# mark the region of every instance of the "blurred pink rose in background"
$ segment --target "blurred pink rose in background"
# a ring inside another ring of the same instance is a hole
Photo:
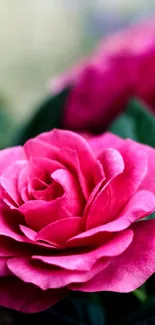
[[[152,20],[145,23],[139,24],[131,28],[115,34],[110,37],[104,39],[95,53],[91,57],[87,59],[78,66],[72,69],[64,75],[50,81],[50,86],[51,92],[54,93],[69,85],[73,86],[66,103],[63,124],[65,128],[76,129],[93,129],[101,127],[105,127],[125,108],[129,98],[134,97],[139,98],[147,104],[149,109],[155,110],[155,22]]]
[[[111,134],[105,134],[101,136],[86,139],[78,134],[68,131],[53,130],[31,139],[22,147],[15,147],[0,151],[0,305],[25,312],[37,312],[47,308],[61,299],[72,290],[78,290],[91,292],[105,290],[123,292],[129,292],[140,286],[155,272],[155,220],[146,220],[146,216],[150,215],[155,209],[155,167],[154,163],[155,155],[155,150],[150,147],[142,145],[130,140],[124,140]]]

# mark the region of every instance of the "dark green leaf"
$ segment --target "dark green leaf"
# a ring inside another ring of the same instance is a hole
[[[130,138],[136,141],[155,147],[155,115],[149,111],[147,107],[145,107],[145,105],[138,101],[134,99],[130,101],[126,111],[122,114],[113,122],[109,128],[110,131],[124,138]]]
[[[141,305],[141,303],[137,297],[131,293],[125,293],[105,292],[99,292],[98,294],[100,298],[100,302],[101,302],[106,312],[106,317],[107,321],[106,325],[111,325],[119,323],[121,320],[125,319],[125,320],[130,316],[132,312],[138,310]]]
[[[13,321],[12,311],[8,310],[7,309],[0,306],[0,325],[14,325],[14,319]]]
[[[4,149],[8,144],[13,128],[13,124],[7,113],[6,109],[5,108],[5,104],[6,104],[0,97],[0,149]]]
[[[118,323],[114,323],[117,325],[154,325],[155,323],[155,298],[151,298],[145,303],[143,303],[141,307],[137,309],[133,312],[131,312],[130,316],[126,319],[124,319]]]
[[[16,134],[15,138],[11,144],[12,145],[22,145],[29,139],[39,134],[39,133],[48,131],[54,128],[61,128],[61,121],[63,117],[63,112],[66,100],[69,93],[69,88],[65,89],[60,93],[53,97],[50,97],[44,101],[41,105],[36,111],[35,115],[24,125],[22,127],[18,132],[16,129]]]

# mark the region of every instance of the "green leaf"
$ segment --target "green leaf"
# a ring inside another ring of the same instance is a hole
[[[5,109],[6,105],[6,102],[0,98],[0,149],[3,149],[8,146],[8,143],[10,138],[12,134],[14,124],[13,122],[7,113],[7,110]]]
[[[124,318],[125,322],[135,310],[135,313],[140,307],[141,306],[141,302],[132,292],[128,293],[124,293],[108,292],[103,291],[98,293],[100,300],[103,306],[106,313],[106,318],[107,322],[106,325],[113,325],[120,324],[120,323]]]
[[[117,135],[118,135],[123,138],[130,138],[136,141],[155,147],[155,115],[149,111],[147,107],[145,107],[142,103],[134,99],[130,101],[126,111],[122,114],[113,122],[109,128],[110,131]]]
[[[147,302],[142,304],[142,306],[133,312],[131,312],[130,316],[119,323],[115,323],[118,325],[154,325],[155,323],[155,300],[154,296],[153,298],[151,297]]]
[[[133,294],[141,301],[139,302],[143,302],[141,303],[145,302],[148,298],[146,291],[145,286],[141,286],[143,287],[136,289],[134,292],[133,290]]]
[[[36,110],[36,112],[32,118],[19,130],[16,129],[16,135],[11,144],[12,145],[22,145],[29,139],[33,137],[34,137],[40,133],[48,131],[54,128],[61,128],[61,122],[63,117],[63,113],[66,100],[69,93],[70,88],[67,88],[53,97],[50,97],[44,101],[43,102],[40,107]]]

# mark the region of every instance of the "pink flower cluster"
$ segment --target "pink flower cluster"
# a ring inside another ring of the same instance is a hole
[[[44,133],[29,141],[22,147],[16,147],[0,151],[0,305],[26,312],[35,312],[45,309],[58,301],[72,290],[91,291],[97,291],[106,290],[122,292],[129,292],[142,285],[155,270],[155,219],[147,220],[146,216],[150,215],[155,209],[155,183],[154,179],[155,171],[155,150],[150,147],[139,144],[130,140],[123,140],[111,134],[106,134],[96,137],[86,139],[78,134],[67,131],[55,130],[48,133]]]

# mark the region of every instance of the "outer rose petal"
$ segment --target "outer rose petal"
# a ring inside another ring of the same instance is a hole
[[[26,240],[25,236],[21,235],[19,231],[18,230],[18,225],[21,223],[23,223],[22,216],[17,210],[5,209],[7,208],[2,205],[0,205],[0,235],[1,235],[12,238],[13,239],[19,242],[26,242]]]
[[[84,284],[80,285],[71,285],[71,289],[86,291],[101,291],[103,290],[108,291],[125,292],[129,292],[134,290],[143,284],[155,271],[155,259],[154,255],[155,249],[155,220],[148,220],[139,222],[133,226],[134,238],[131,244],[125,252],[117,257],[114,258],[106,269],[96,276],[91,280]]]
[[[96,137],[95,136],[91,137],[87,137],[87,140],[92,149],[94,153],[98,156],[102,155],[102,153],[103,149],[108,148],[113,148],[117,150],[124,156],[123,151],[126,155],[126,146],[132,148],[135,152],[140,150],[146,153],[148,158],[148,171],[144,180],[140,188],[152,191],[155,195],[155,182],[152,182],[152,177],[155,173],[155,166],[154,162],[155,158],[155,150],[149,146],[138,143],[129,139],[125,140],[111,133],[108,132]]]
[[[76,247],[88,245],[97,244],[98,241],[100,241],[100,245],[108,235],[109,238],[109,234],[114,232],[121,231],[127,228],[134,222],[139,219],[144,217],[150,215],[154,209],[155,205],[155,197],[151,192],[142,190],[143,191],[139,191],[133,195],[125,207],[120,214],[120,216],[116,219],[104,225],[95,228],[84,232],[79,235],[72,238],[66,243],[68,247]]]
[[[53,265],[64,268],[64,269],[82,271],[89,271],[92,266],[101,258],[105,257],[109,257],[121,254],[130,244],[133,238],[133,233],[131,230],[127,230],[120,233],[115,236],[111,240],[100,247],[96,249],[94,249],[90,251],[84,251],[76,255],[73,250],[73,254],[67,255],[65,253],[60,255],[60,254],[52,256],[39,256],[33,256],[32,258],[36,260],[39,260],[47,264],[52,265]]]
[[[152,179],[152,175],[155,175],[155,163],[154,165],[155,157],[155,150],[152,148],[148,146],[140,144],[141,148],[147,153],[148,157],[148,172],[140,188],[149,190],[153,192],[155,195],[155,183]],[[135,145],[136,147],[136,142]],[[138,147],[138,144],[137,145]]]
[[[110,147],[111,146],[116,149],[122,154],[123,158],[125,157],[126,153],[126,147],[131,148],[134,152],[143,151],[143,153],[146,153],[148,162],[148,170],[145,178],[140,187],[142,189],[150,190],[151,191],[155,194],[155,182],[152,181],[152,177],[155,173],[155,166],[154,162],[155,158],[155,152],[154,148],[150,147],[150,146],[138,143],[130,139],[124,140],[110,133],[106,133],[104,138],[103,134],[99,139],[100,145],[100,147],[103,142],[103,146],[109,147],[108,146],[108,142]]]
[[[5,278],[0,279],[0,305],[5,307],[14,309],[20,311],[24,313],[33,313],[42,311],[53,305],[67,295],[67,289],[65,288],[60,289],[62,290],[49,290],[43,291],[37,287],[31,284],[25,283],[14,277],[10,277],[10,278],[7,277]]]
[[[0,150],[0,175],[5,171],[7,167],[18,160],[25,160],[26,158],[23,148],[19,146],[11,148],[9,148],[2,150]]]
[[[58,157],[60,156],[59,151],[59,149],[54,146],[53,145],[46,142],[44,142],[39,139],[35,137],[35,138],[28,140],[25,144],[23,148],[26,156],[28,160],[32,159],[45,158],[47,159],[48,158],[52,160],[54,160]]]
[[[23,255],[21,256],[28,255],[29,255],[30,247],[27,245],[23,243],[20,243],[20,244],[14,240],[13,240],[10,238],[4,236],[0,236],[0,257],[7,257]]]
[[[125,158],[126,152],[126,146],[130,148],[132,148],[133,151],[138,152],[143,151],[147,156],[147,161],[148,166],[146,175],[140,187],[140,189],[144,189],[152,191],[155,195],[155,182],[152,181],[152,175],[154,175],[155,171],[155,166],[154,162],[155,158],[155,150],[149,146],[147,145],[140,144],[130,139],[127,139],[125,144],[119,147],[119,151]]]
[[[10,165],[6,169],[4,173],[3,172],[0,178],[0,183],[2,187],[7,194],[8,194],[8,198],[7,203],[9,203],[9,196],[13,202],[14,200],[14,206],[18,206],[18,205],[22,204],[21,194],[18,190],[18,177],[20,173],[27,164],[27,161],[25,160],[19,160],[14,163]],[[2,197],[6,198],[5,197],[5,193],[3,194],[2,192]],[[12,206],[12,202],[8,205]]]
[[[105,268],[110,262],[111,258],[105,258],[97,261],[89,271],[73,271],[62,269],[56,269],[53,267],[40,262],[40,261],[31,260],[27,258],[17,257],[8,259],[7,265],[10,271],[23,281],[27,283],[31,283],[41,288],[42,290],[62,288],[70,284],[75,282],[77,283],[84,282],[90,279],[95,275]]]
[[[133,148],[131,143],[125,142],[121,149],[121,153],[123,157],[125,165],[125,168],[123,173],[117,176],[106,184],[95,199],[85,217],[86,221],[86,228],[89,229],[96,227],[111,221],[116,218],[117,215],[130,198],[137,190],[143,181],[147,173],[147,154],[140,149],[140,150]]]
[[[90,146],[96,157],[97,157],[102,153],[103,149],[114,148],[112,149],[117,149],[122,145],[123,145],[125,140],[109,132],[107,132],[101,135],[95,136],[91,136],[87,137],[87,140]]]

